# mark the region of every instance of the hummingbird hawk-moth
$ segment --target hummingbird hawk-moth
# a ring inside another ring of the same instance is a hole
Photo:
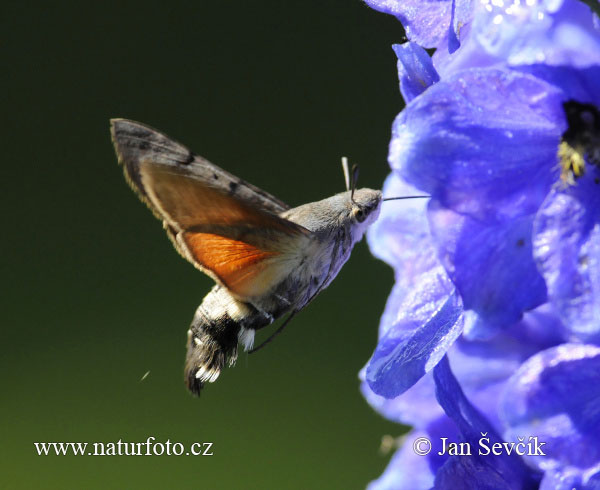
[[[275,197],[214,165],[163,134],[145,125],[125,119],[112,119],[111,124],[112,137],[119,162],[123,167],[126,179],[138,196],[162,222],[168,236],[179,253],[196,267],[214,279],[216,283],[197,309],[188,332],[185,380],[191,393],[198,394],[206,382],[214,382],[226,364],[231,366],[236,361],[239,342],[247,350],[252,348],[255,332],[288,313],[286,322],[317,296],[336,276],[369,225],[378,218],[382,197],[381,190],[354,189],[356,178],[345,169],[347,190],[323,200],[291,208]]]

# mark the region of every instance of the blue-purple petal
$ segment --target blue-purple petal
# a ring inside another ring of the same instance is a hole
[[[365,0],[365,3],[374,9],[394,16],[403,24],[408,39],[426,48],[435,48],[446,38],[450,22],[452,6],[452,0]]]
[[[523,312],[535,308],[546,301],[545,283],[533,259],[531,242],[533,215],[527,215],[500,223],[480,221],[439,206],[436,202],[432,200],[429,213],[431,230],[438,247],[438,254],[447,272],[463,298],[465,310],[473,310],[479,318],[464,332],[471,338],[487,338],[501,327],[506,327],[520,320]]]
[[[549,298],[559,313],[570,334],[570,339],[600,343],[600,169],[591,167],[584,176],[578,179],[576,184],[566,189],[556,189],[551,192],[536,217],[534,240],[534,252],[539,268],[548,286]]]
[[[412,329],[426,322],[436,309],[440,307],[454,288],[443,267],[437,258],[426,217],[427,199],[411,199],[405,200],[384,202],[379,218],[369,231],[367,237],[372,253],[394,267],[396,282],[387,302],[380,324],[379,336],[383,337],[389,329],[398,324],[404,329]],[[391,174],[386,181],[383,191],[384,196],[402,196],[419,195],[418,191],[401,180],[397,175]]]
[[[408,105],[394,123],[389,159],[394,174],[386,185],[414,186],[411,192],[431,194],[424,226],[425,209],[408,206],[408,216],[391,207],[368,236],[374,253],[394,265],[396,282],[381,321],[377,350],[361,374],[363,394],[374,408],[389,419],[414,426],[422,437],[469,443],[476,450],[472,456],[430,456],[416,460],[408,441],[373,488],[425,488],[435,473],[434,488],[486,488],[600,489],[600,346],[600,311],[600,167],[589,164],[573,185],[561,187],[557,151],[567,127],[563,104],[567,99],[600,107],[600,35],[598,20],[584,3],[576,0],[498,1],[366,0],[369,5],[397,16],[405,26],[408,39],[437,49],[432,61],[423,49],[411,43],[396,47],[401,91]],[[476,451],[483,434],[491,443],[502,442],[501,433],[508,442],[540,440],[546,454],[521,458],[515,454],[483,456]],[[426,481],[411,484],[415,469]],[[431,403],[434,388],[440,406]]]
[[[546,303],[533,310],[525,313],[522,321],[510,327],[510,328],[504,332],[518,342],[523,353],[530,352],[522,359],[524,360],[535,352],[564,343],[567,338],[565,334],[565,328],[556,311],[550,303]]]
[[[457,293],[453,292],[447,296],[444,303],[433,314],[429,320],[423,323],[420,318],[415,322],[406,319],[409,328],[402,328],[401,324],[389,329],[385,335],[380,339],[372,358],[367,367],[366,379],[371,389],[377,394],[386,398],[393,398],[403,393],[416,383],[425,373],[431,370],[444,355],[460,334],[463,326],[462,313],[462,302]]]
[[[419,275],[421,270],[430,270],[430,265],[407,269],[411,264],[423,262],[422,257],[431,256],[434,249],[430,237],[430,232],[426,217],[427,213],[427,199],[408,199],[406,200],[386,201],[382,203],[379,218],[369,229],[367,233],[367,239],[371,252],[378,258],[386,262],[395,269],[401,269],[403,277],[408,276]],[[398,197],[416,195],[423,195],[420,191],[404,181],[397,174],[393,173],[388,176],[383,186],[383,197]]]
[[[575,489],[580,490],[598,490],[598,483],[597,481],[594,487],[593,481],[591,486],[584,484],[581,472],[574,468],[563,468],[561,471],[551,468],[546,471],[540,483],[540,490],[571,490]]]
[[[462,336],[447,353],[454,373],[468,399],[480,412],[485,413],[490,423],[500,432],[503,427],[498,416],[498,408],[505,383],[517,370],[524,361],[538,351],[556,345],[562,341],[560,334],[560,323],[555,314],[546,304],[525,314],[523,320],[497,334],[492,341],[468,341]]]
[[[579,0],[543,0],[532,2],[510,0],[502,2],[488,2],[486,8],[479,8],[472,24],[473,42],[479,43],[490,55],[501,59],[511,65],[529,64],[542,62],[549,65],[568,65],[581,67],[600,62],[600,38],[594,30],[592,11]]]
[[[468,443],[472,449],[471,455],[451,456],[436,473],[435,488],[442,490],[453,490],[457,488],[478,490],[508,488],[532,488],[536,486],[535,478],[515,454],[479,455],[479,442],[482,437],[488,438],[487,445],[504,442],[487,419],[467,399],[452,372],[447,358],[443,358],[434,369],[434,377],[436,385],[436,394],[438,401],[448,415],[456,425],[463,441]]]
[[[460,46],[460,41],[458,35],[457,29],[456,8],[456,4],[455,0],[452,0],[451,16],[449,29],[448,30],[448,52],[451,54],[455,52]]]
[[[465,393],[476,407],[484,413],[489,414],[489,419],[493,426],[500,430],[502,426],[498,418],[499,401],[506,382],[526,359],[538,351],[561,343],[563,327],[553,310],[547,304],[525,314],[523,320],[497,335],[492,342],[486,341],[468,341],[460,337],[447,352],[448,356],[453,366],[453,370]],[[370,405],[383,416],[395,422],[419,428],[424,428],[443,415],[441,407],[432,401],[435,397],[435,387],[431,372],[424,375],[419,381],[400,396],[388,399],[373,392],[366,381],[366,367],[360,372],[361,390]]]
[[[558,66],[563,65],[582,67],[600,63],[600,36],[595,24],[596,17],[580,0],[544,0],[532,2],[517,0],[505,0],[501,2],[481,2],[476,4],[468,19],[467,24],[461,30],[461,49],[454,54],[444,49],[438,49],[434,56],[434,64],[441,75],[446,76],[464,69],[497,65],[517,66],[535,63]]]
[[[392,47],[398,58],[398,70],[401,93],[406,103],[409,102],[439,80],[439,76],[433,66],[432,60],[428,53],[420,46],[411,42],[403,44],[395,44]]]
[[[433,195],[445,206],[478,219],[491,219],[502,220],[535,212],[558,177],[558,171],[555,167],[555,157],[560,137],[566,126],[562,104],[565,95],[553,86],[530,75],[507,70],[491,69],[472,69],[440,81],[410,103],[394,122],[389,158],[390,165],[408,182]]]
[[[388,419],[394,422],[419,428],[424,428],[434,420],[444,415],[443,409],[436,403],[431,403],[434,398],[435,388],[431,371],[427,373],[410,388],[401,395],[394,398],[388,398],[375,394],[365,380],[366,376],[366,367],[359,374],[361,381],[361,392],[369,404],[379,413]]]
[[[549,469],[567,476],[578,472],[581,476],[590,470],[595,471],[600,463],[600,357],[600,347],[582,344],[564,344],[538,353],[523,364],[507,384],[501,405],[501,415],[506,425],[505,436],[513,441],[518,437],[537,437],[539,442],[545,445],[541,448],[545,455],[525,456],[529,465],[544,470]]]
[[[600,107],[600,91],[598,88],[598,81],[600,78],[600,65],[595,65],[579,69],[568,66],[551,66],[543,64],[535,64],[517,68],[520,72],[530,74],[554,86],[562,91],[564,100],[573,99],[581,103],[589,103]]]

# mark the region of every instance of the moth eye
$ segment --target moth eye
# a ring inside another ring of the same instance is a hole
[[[358,222],[363,222],[366,218],[366,213],[360,208],[356,208],[353,210],[353,214],[355,218]]]

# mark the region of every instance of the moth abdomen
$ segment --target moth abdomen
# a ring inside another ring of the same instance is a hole
[[[215,286],[204,299],[196,312],[188,333],[187,352],[185,367],[185,379],[188,389],[197,396],[206,382],[213,382],[219,377],[220,373],[225,366],[231,366],[235,363],[238,353],[238,343],[242,344],[246,351],[252,347],[254,339],[255,330],[270,324],[273,320],[271,316],[260,312],[251,305],[237,300],[229,293],[227,289],[220,286]]]
[[[193,394],[198,395],[206,382],[213,382],[217,379],[225,365],[233,365],[237,358],[238,336],[241,328],[238,322],[231,318],[226,313],[215,318],[210,318],[199,308],[188,332],[187,353],[185,367],[185,379],[187,387]]]

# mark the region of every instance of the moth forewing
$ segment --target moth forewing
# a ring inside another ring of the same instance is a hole
[[[139,179],[139,167],[141,162],[148,162],[152,165],[161,165],[181,170],[189,176],[236,195],[243,201],[254,205],[258,208],[276,214],[280,213],[290,208],[287,204],[259,188],[231,174],[192,152],[188,148],[149,126],[130,120],[119,118],[111,119],[111,134],[119,162],[123,165],[127,180],[135,191],[145,195],[144,188]]]

